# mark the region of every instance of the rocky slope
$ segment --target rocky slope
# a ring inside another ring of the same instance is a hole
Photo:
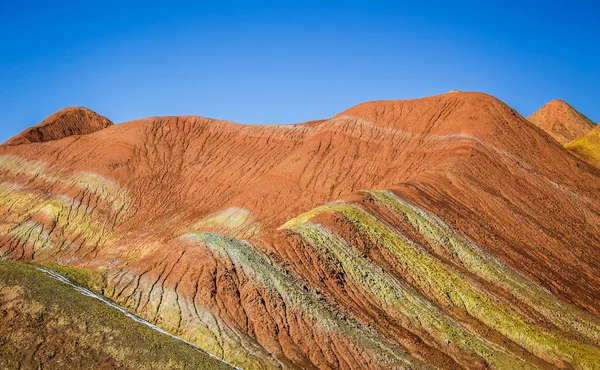
[[[154,117],[115,125],[92,134],[37,144],[0,147],[0,253],[5,258],[77,267],[101,277],[103,285],[96,291],[174,334],[231,363],[244,368],[371,369],[408,368],[599,368],[600,358],[600,174],[502,102],[486,94],[459,92],[409,101],[380,101],[361,104],[326,120],[294,125],[244,125],[198,117]]]
[[[3,145],[8,146],[51,141],[57,140],[76,135],[86,135],[103,129],[113,124],[110,120],[84,107],[68,107],[57,112],[47,118],[36,126],[29,128],[7,141]]]
[[[565,145],[582,136],[587,133],[595,127],[595,123],[579,112],[567,103],[561,100],[553,100],[545,105],[527,119],[548,133],[560,143]]]

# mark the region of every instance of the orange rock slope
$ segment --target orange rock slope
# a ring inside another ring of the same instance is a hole
[[[553,100],[545,105],[527,119],[548,133],[560,143],[565,145],[582,136],[587,133],[595,127],[595,123],[579,112],[567,103],[561,100]]]
[[[0,252],[4,258],[77,267],[105,283],[99,293],[168,331],[237,366],[249,369],[282,368],[356,369],[425,368],[600,368],[600,171],[586,165],[504,103],[486,94],[458,92],[416,100],[370,102],[356,106],[329,119],[294,125],[244,125],[198,117],[154,117],[111,126],[91,134],[40,143],[0,147]]]

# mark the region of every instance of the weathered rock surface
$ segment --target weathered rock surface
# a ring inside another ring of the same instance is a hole
[[[377,101],[359,105],[326,120],[294,125],[244,125],[192,116],[147,118],[112,126],[91,134],[32,145],[0,147],[0,254],[5,258],[80,267],[103,278],[100,293],[165,329],[242,368],[370,369],[413,368],[599,368],[600,350],[600,173],[574,156],[507,105],[489,95],[461,92],[407,101]]]

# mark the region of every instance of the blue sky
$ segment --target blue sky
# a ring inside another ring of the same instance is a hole
[[[452,89],[486,92],[496,96],[527,116],[549,100],[563,98],[596,122],[600,120],[600,5],[593,1],[535,2],[507,0],[503,2],[427,1],[420,2],[386,1],[250,1],[103,1],[99,2],[61,1],[50,2],[0,0],[0,142],[65,106],[83,105],[118,122],[149,116],[194,114],[246,123],[292,123],[329,117],[359,102],[380,99],[405,99],[443,93]]]

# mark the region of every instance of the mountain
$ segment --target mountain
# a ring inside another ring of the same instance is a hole
[[[600,174],[501,101],[484,93],[454,93],[406,101],[373,101],[355,106],[328,119],[292,125],[246,125],[199,117],[152,117],[111,126],[91,134],[40,143],[0,147],[0,252],[3,258],[82,270],[76,282],[172,334],[236,366],[246,369],[293,368],[311,369],[470,368],[599,368],[600,348]],[[89,279],[102,281],[93,287]]]
[[[566,149],[570,151],[587,162],[600,169],[600,127],[597,127],[592,130],[581,137],[566,145]]]
[[[2,145],[9,146],[52,141],[57,140],[76,135],[87,135],[113,125],[111,121],[104,117],[84,107],[67,107],[53,114],[45,119],[37,125],[27,129],[9,140]]]
[[[560,143],[565,145],[582,136],[594,128],[595,124],[588,118],[579,112],[567,103],[561,100],[553,100],[545,105],[527,119],[548,133]]]

